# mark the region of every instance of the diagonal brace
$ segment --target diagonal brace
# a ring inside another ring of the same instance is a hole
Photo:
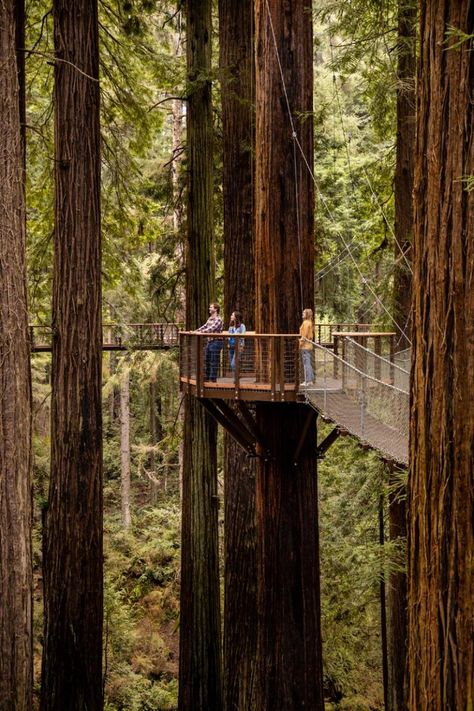
[[[324,439],[317,447],[316,453],[318,459],[321,459],[329,448],[338,438],[341,434],[341,430],[336,426]]]
[[[250,456],[256,456],[255,444],[251,434],[243,425],[234,413],[231,413],[235,419],[230,419],[227,412],[223,412],[217,405],[217,402],[221,403],[223,401],[215,401],[208,398],[197,398],[209,413],[237,442]]]
[[[300,438],[297,446],[294,453],[293,458],[293,462],[294,466],[298,466],[299,462],[299,457],[307,435],[309,429],[313,421],[316,421],[317,415],[311,407],[308,408],[307,416],[304,425],[300,434]]]

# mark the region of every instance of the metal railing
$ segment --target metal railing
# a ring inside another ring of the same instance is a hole
[[[371,324],[357,323],[314,323],[314,337],[316,342],[322,344],[333,347],[333,332],[362,332],[373,331],[375,327]]]
[[[299,355],[299,336],[295,334],[242,334],[236,335],[187,332],[180,332],[180,379],[182,389],[194,392],[200,397],[209,396],[219,397],[218,390],[237,399],[245,394],[246,399],[294,400],[300,379],[301,367]]]
[[[102,328],[103,334],[103,350],[113,350],[167,348],[176,347],[179,342],[180,325],[172,323],[140,323],[124,324],[104,323]],[[30,347],[33,352],[50,351],[52,346],[52,326],[32,325],[30,329]]]
[[[406,465],[408,458],[409,403],[409,374],[390,360],[380,356],[348,338],[344,347],[344,358],[317,343],[314,343],[314,369],[316,378],[315,385],[305,389],[305,399],[326,417],[389,458]]]

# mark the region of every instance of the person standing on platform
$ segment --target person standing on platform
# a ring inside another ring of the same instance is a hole
[[[216,382],[219,368],[220,353],[223,346],[223,342],[222,338],[209,338],[205,348],[205,381]],[[209,317],[205,324],[196,329],[196,332],[211,333],[221,333],[223,329],[223,322],[219,314],[221,309],[217,303],[209,303]]]
[[[300,327],[300,335],[299,346],[302,357],[303,368],[304,372],[304,381],[300,384],[303,386],[313,385],[314,376],[312,364],[313,342],[314,338],[313,313],[311,309],[304,309],[303,314],[303,321]]]
[[[230,321],[230,325],[228,331],[229,334],[243,334],[246,332],[246,328],[242,321],[241,312],[235,311],[231,314]],[[230,337],[228,342],[229,346],[229,357],[231,368],[235,372],[235,348],[236,338],[234,337]],[[240,339],[239,346],[239,352],[241,353],[244,346],[244,339]]]

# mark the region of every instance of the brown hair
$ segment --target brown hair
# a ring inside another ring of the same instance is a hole
[[[216,313],[220,313],[220,307],[217,303],[213,302],[210,303],[210,305],[218,312]]]

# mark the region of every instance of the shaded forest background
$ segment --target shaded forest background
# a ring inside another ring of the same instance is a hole
[[[182,439],[176,353],[134,353],[105,356],[103,374],[105,546],[104,684],[107,710],[176,709],[179,617],[180,446]],[[100,2],[103,274],[103,321],[110,324],[184,320],[184,204],[186,96],[184,30],[176,2]],[[395,247],[393,238],[397,76],[394,57],[397,49],[397,4],[355,2],[319,3],[314,18],[314,113],[316,194],[316,322],[364,322],[393,327],[383,307],[392,310]],[[328,707],[355,710],[383,709],[382,662],[380,631],[380,581],[404,559],[400,549],[379,541],[379,509],[389,493],[388,473],[378,459],[344,438],[331,448],[320,468],[321,570],[325,689]],[[53,220],[53,46],[51,10],[45,2],[27,3],[27,231],[30,323],[50,324]],[[42,635],[41,512],[47,498],[50,442],[50,356],[37,354],[32,357],[34,418],[35,566],[35,620],[36,680],[39,684]],[[215,227],[217,254],[217,292],[222,303],[223,287],[221,117],[216,15],[213,69],[215,144]],[[121,473],[128,462],[122,448],[127,424],[130,428],[131,522],[126,526],[120,491]],[[220,493],[222,499],[222,441],[219,447]],[[124,393],[129,381],[129,416]]]

